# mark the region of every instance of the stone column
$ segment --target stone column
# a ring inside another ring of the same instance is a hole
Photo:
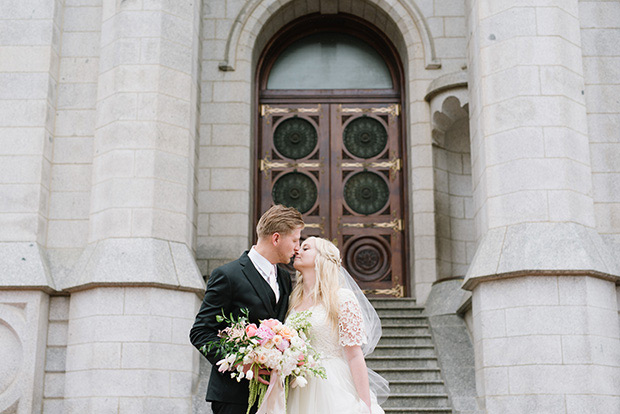
[[[121,413],[190,412],[192,391],[198,370],[198,355],[187,338],[204,286],[193,256],[195,233],[195,143],[198,121],[199,33],[201,1],[115,1],[103,1],[100,60],[91,199],[89,243],[64,288],[72,292],[69,316],[65,396],[65,413],[117,411]]]
[[[54,117],[57,89],[62,1],[47,0],[29,1],[0,1],[0,79],[0,350],[0,412],[21,413],[41,412],[42,406],[43,385],[49,302],[48,294],[54,290],[54,283],[50,275],[45,249],[48,223],[48,208]]]
[[[474,344],[476,356],[476,378],[479,401],[489,414],[535,412],[556,413],[617,412],[620,408],[620,336],[614,287],[620,271],[595,229],[591,186],[592,182],[584,94],[584,83],[577,0],[516,1],[470,0],[468,4],[470,116],[474,193],[474,205],[478,247],[464,285],[473,295]]]

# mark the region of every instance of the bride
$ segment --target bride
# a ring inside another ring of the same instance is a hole
[[[336,413],[341,414],[384,414],[377,401],[377,394],[386,398],[389,392],[386,381],[367,367],[363,355],[372,352],[381,334],[378,316],[355,282],[340,265],[340,254],[336,246],[328,240],[311,237],[305,240],[295,257],[294,266],[297,271],[297,282],[290,299],[289,314],[311,309],[310,342],[321,355],[321,362],[326,370],[327,378],[310,377],[305,387],[290,389],[287,402],[287,412],[293,414]]]

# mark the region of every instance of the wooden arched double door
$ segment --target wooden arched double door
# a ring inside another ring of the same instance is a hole
[[[302,213],[306,226],[301,236],[319,236],[333,241],[340,249],[344,265],[362,288],[371,295],[404,296],[407,292],[406,206],[403,141],[404,127],[401,104],[404,93],[402,65],[392,44],[377,28],[354,15],[309,15],[285,26],[268,44],[259,60],[256,74],[257,98],[256,130],[257,134],[255,181],[258,205],[255,220],[274,203],[295,207]]]
[[[404,259],[405,233],[403,199],[403,168],[400,123],[400,103],[373,104],[306,103],[285,105],[263,104],[260,108],[261,149],[258,162],[260,210],[265,211],[274,203],[296,207],[303,215],[306,223],[305,236],[318,236],[332,240],[340,248],[345,266],[361,287],[369,293],[397,296],[404,296]]]

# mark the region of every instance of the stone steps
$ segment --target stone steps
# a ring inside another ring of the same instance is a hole
[[[391,396],[381,405],[387,414],[449,414],[453,413],[442,377],[427,318],[424,314],[424,308],[417,306],[414,299],[373,299],[371,301],[382,321],[382,337],[373,353],[366,358],[368,366],[390,382]]]
[[[375,356],[373,352],[366,360],[369,367],[374,370],[393,367],[414,368],[437,368],[437,358],[434,356],[427,357],[411,356],[403,356],[391,355]]]
[[[430,357],[435,356],[435,351],[432,345],[395,344],[391,345],[381,344],[376,347],[371,357],[388,355],[389,356],[414,356],[423,357],[427,356]]]
[[[425,408],[421,407],[422,408],[402,407],[385,407],[384,410],[386,414],[451,414],[453,413],[452,409],[448,408],[435,408],[429,407]]]
[[[405,379],[401,380],[390,380],[390,389],[392,393],[401,394],[408,392],[412,392],[416,394],[438,394],[443,392],[445,388],[443,380],[416,380]]]

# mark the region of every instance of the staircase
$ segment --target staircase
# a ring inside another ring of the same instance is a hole
[[[389,381],[391,393],[389,399],[382,404],[386,414],[449,414],[453,412],[440,371],[427,318],[423,314],[423,308],[415,305],[415,299],[383,299],[373,298],[371,301],[382,321],[383,335],[375,350],[366,360],[368,366]]]

